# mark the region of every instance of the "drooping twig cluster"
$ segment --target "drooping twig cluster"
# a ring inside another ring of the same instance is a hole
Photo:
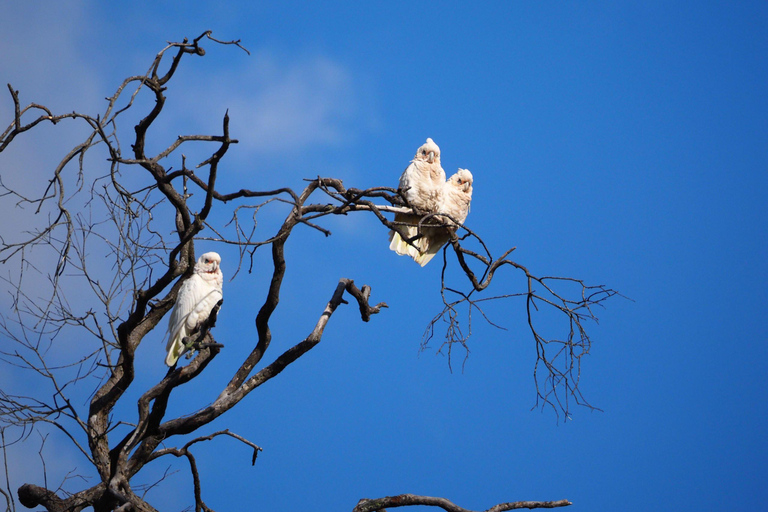
[[[358,288],[351,279],[341,278],[311,333],[259,370],[255,370],[271,344],[270,318],[278,306],[287,264],[285,244],[297,226],[305,226],[330,236],[323,218],[360,212],[374,215],[385,229],[401,228],[387,214],[412,211],[396,188],[347,189],[340,179],[318,177],[307,181],[300,193],[292,189],[220,191],[218,184],[220,164],[235,140],[230,135],[228,114],[224,113],[220,135],[181,135],[154,154],[148,151],[149,132],[165,107],[167,86],[185,55],[204,56],[201,40],[241,47],[238,41],[218,41],[208,31],[197,38],[169,44],[157,54],[147,73],[124,79],[99,116],[76,113],[57,115],[37,103],[22,107],[19,93],[8,85],[15,114],[0,138],[0,153],[16,138],[43,123],[83,122],[89,134],[60,160],[43,189],[29,192],[0,181],[0,199],[13,202],[24,212],[40,214],[41,224],[25,230],[15,239],[0,239],[0,263],[18,269],[1,278],[11,292],[9,314],[0,315],[0,335],[8,341],[0,352],[2,363],[31,370],[48,390],[41,396],[0,390],[0,432],[6,449],[5,429],[15,430],[24,441],[37,425],[49,424],[64,434],[97,472],[97,482],[72,494],[27,483],[18,490],[20,503],[27,507],[43,506],[46,510],[155,510],[134,488],[131,481],[147,464],[167,455],[187,458],[194,485],[195,510],[210,510],[202,499],[200,471],[191,450],[196,443],[227,435],[254,449],[254,462],[260,447],[230,430],[198,435],[199,430],[240,403],[251,392],[274,377],[321,341],[327,323],[346,295],[357,302],[362,320],[367,322],[387,304],[370,305],[370,287]],[[271,249],[271,281],[255,320],[257,335],[252,348],[213,402],[188,415],[172,418],[165,417],[174,390],[198,377],[222,349],[211,333],[217,310],[188,343],[197,349],[189,364],[176,367],[138,397],[136,418],[115,419],[112,414],[136,379],[136,351],[148,333],[154,330],[172,307],[184,276],[191,272],[195,261],[195,241],[202,238],[239,247],[238,267],[252,269],[255,250],[266,245]],[[526,268],[508,259],[511,249],[495,260],[480,237],[464,226],[449,244],[466,279],[464,292],[446,283],[444,258],[442,293],[445,309],[431,322],[427,342],[439,320],[447,320],[445,346],[466,345],[457,308],[462,303],[483,313],[477,295],[490,285],[495,273],[506,266],[524,273],[528,288],[510,295],[525,296],[529,324],[539,354],[535,370],[538,398],[567,413],[569,395],[583,402],[578,386],[579,358],[590,349],[584,321],[594,319],[591,308],[616,293],[603,287],[590,287],[573,278],[535,278]],[[561,313],[570,327],[561,342],[541,336],[532,311],[543,305]],[[444,499],[406,495],[378,500],[362,500],[354,510],[422,504],[464,511]],[[133,128],[129,153],[120,142],[123,114],[135,106],[135,98],[144,92],[154,100],[150,109]],[[289,212],[273,236],[258,239],[255,219],[262,208],[282,204]],[[164,166],[185,144],[215,144],[211,154],[191,169],[182,154],[178,170]],[[572,299],[555,289],[558,279],[581,285],[582,294]],[[86,412],[73,402],[70,394],[83,386],[92,391]],[[99,150],[106,154],[109,168],[95,173],[87,158]],[[56,348],[73,333],[88,341],[67,352]],[[563,502],[515,502],[526,508],[545,508],[570,504]],[[228,208],[229,223],[222,225],[213,222],[211,212]],[[10,509],[14,507],[9,482],[1,492]],[[468,239],[482,247],[482,254],[468,249]],[[512,510],[514,504],[500,504],[490,510]],[[71,291],[85,289],[89,302]],[[553,344],[560,347],[554,356],[548,352]],[[205,228],[214,235],[200,236]]]
[[[484,313],[481,302],[518,297],[525,297],[527,322],[536,344],[537,359],[534,368],[534,378],[537,396],[536,405],[549,406],[557,413],[563,412],[567,420],[570,408],[569,401],[573,398],[577,404],[596,409],[588,403],[580,389],[581,359],[591,350],[591,339],[586,329],[588,321],[598,322],[593,309],[618,293],[603,285],[588,285],[576,278],[548,276],[536,277],[524,266],[507,258],[516,248],[510,249],[495,260],[479,236],[467,227],[462,227],[466,232],[461,240],[455,237],[452,243],[459,265],[473,285],[468,292],[449,287],[446,282],[447,259],[443,263],[441,293],[444,309],[433,318],[426,330],[422,342],[422,349],[426,348],[434,336],[436,325],[441,322],[447,324],[445,338],[439,349],[447,351],[450,365],[453,345],[458,344],[465,349],[465,360],[469,353],[467,341],[471,333],[472,310],[477,310],[488,323],[498,327]],[[526,285],[524,291],[492,297],[474,298],[476,294],[489,286],[495,273],[504,266],[509,266],[523,273]],[[541,307],[556,312],[561,319],[565,319],[567,328],[563,338],[549,338],[541,334],[535,317]],[[463,247],[460,242],[471,237],[483,248],[483,255]],[[464,333],[460,326],[460,305],[468,308],[468,332]],[[482,272],[479,278],[466,259],[481,263]]]

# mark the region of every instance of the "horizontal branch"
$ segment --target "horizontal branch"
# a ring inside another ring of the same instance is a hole
[[[259,451],[263,451],[263,449],[257,445],[243,437],[230,431],[228,429],[196,438],[186,443],[181,449],[177,448],[165,448],[156,451],[149,457],[148,462],[156,459],[162,456],[169,454],[179,457],[184,456],[188,451],[191,446],[200,442],[209,441],[218,436],[224,435],[229,436],[253,448],[252,465],[254,465]]]
[[[422,496],[410,494],[403,494],[395,496],[389,496],[377,499],[361,499],[352,512],[371,512],[382,511],[386,508],[392,508],[408,506],[432,506],[441,508],[448,512],[474,512],[468,509],[463,508],[444,498],[438,497]],[[497,504],[484,512],[501,512],[520,509],[557,508],[571,505],[571,501],[565,500],[557,501],[524,501],[512,502]]]

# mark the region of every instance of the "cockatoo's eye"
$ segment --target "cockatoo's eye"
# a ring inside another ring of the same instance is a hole
[[[459,178],[457,179],[458,183],[458,184],[462,184],[463,182],[461,178]]]

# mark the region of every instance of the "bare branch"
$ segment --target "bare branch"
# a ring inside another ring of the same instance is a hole
[[[353,512],[369,512],[384,511],[385,508],[392,508],[410,506],[431,506],[441,508],[448,512],[474,512],[456,505],[450,501],[444,498],[414,495],[412,494],[400,494],[402,495],[392,496],[376,499],[361,499],[353,510]],[[521,509],[557,508],[571,505],[572,503],[567,500],[562,500],[558,501],[521,501],[497,504],[483,512],[500,512]]]
[[[14,112],[0,136],[0,153],[17,137],[48,121],[54,125],[64,120],[85,127],[86,134],[58,162],[47,177],[25,189],[0,180],[0,199],[18,209],[32,226],[0,237],[0,262],[9,270],[0,280],[9,293],[10,309],[0,317],[0,333],[9,343],[0,350],[0,362],[33,378],[35,392],[0,390],[0,437],[4,458],[6,510],[15,510],[6,450],[14,442],[24,445],[35,431],[45,444],[48,434],[66,438],[95,469],[98,481],[74,494],[49,485],[41,446],[44,487],[26,483],[18,489],[19,502],[28,507],[41,506],[50,511],[154,511],[144,496],[132,490],[131,480],[150,462],[167,455],[186,459],[193,479],[195,510],[210,511],[202,498],[200,472],[191,448],[198,443],[226,435],[253,449],[252,465],[261,448],[227,429],[200,436],[198,432],[319,344],[336,307],[353,297],[364,323],[388,304],[370,304],[371,288],[342,277],[308,336],[257,370],[272,341],[271,323],[290,263],[284,247],[296,228],[309,228],[329,237],[328,216],[372,215],[385,230],[402,231],[405,224],[445,232],[445,245],[440,291],[444,309],[429,322],[422,348],[444,327],[444,339],[437,351],[446,350],[450,366],[453,346],[469,354],[473,314],[501,329],[486,312],[488,302],[524,297],[528,326],[538,353],[533,372],[538,403],[568,416],[571,401],[591,407],[580,391],[581,359],[592,347],[586,324],[597,320],[593,310],[617,292],[568,277],[538,277],[510,258],[514,247],[496,258],[480,236],[448,215],[409,209],[400,190],[379,186],[366,189],[347,188],[340,179],[319,176],[305,181],[303,190],[285,187],[267,191],[241,187],[225,191],[225,158],[235,139],[231,138],[228,111],[223,115],[220,134],[174,134],[166,141],[155,127],[165,108],[167,87],[189,55],[205,56],[201,41],[243,48],[239,41],[220,41],[207,31],[190,41],[171,42],[153,57],[146,73],[127,77],[117,87],[100,116],[74,112],[58,115],[35,102],[23,107],[18,92],[8,85]],[[197,243],[203,240],[238,247],[237,277],[242,266],[253,271],[255,250],[270,245],[271,280],[255,317],[256,334],[252,348],[211,403],[180,417],[166,417],[175,389],[199,377],[225,345],[212,336],[220,303],[184,342],[189,356],[147,389],[136,390],[137,350],[149,333],[154,332],[175,303],[184,279],[192,274]],[[361,501],[354,510],[361,512],[408,505],[438,506],[449,512],[465,511],[444,498],[404,495]],[[523,281],[513,292],[483,296],[499,272],[511,271]],[[495,505],[489,511],[553,507],[571,504],[563,502],[518,502]],[[277,230],[264,234],[257,221],[267,208],[285,216]],[[124,135],[124,113],[148,103],[147,109],[132,116],[138,120],[127,140]],[[551,337],[538,315],[554,312],[562,335]],[[181,149],[208,147],[199,161],[188,163]],[[116,406],[127,396],[138,396],[135,409]],[[64,479],[69,489],[79,473],[69,472]],[[457,283],[449,282],[449,265],[457,270]],[[407,214],[412,221],[391,220],[393,214]],[[174,158],[181,161],[176,170],[165,165]],[[128,408],[136,417],[114,417]],[[121,138],[132,143],[125,155]],[[5,430],[13,433],[13,442],[6,443]],[[412,245],[422,234],[403,239]],[[60,350],[70,339],[78,342]]]
[[[225,429],[209,435],[196,438],[188,442],[181,449],[173,448],[167,448],[158,450],[149,457],[149,461],[154,460],[162,456],[170,454],[179,457],[185,457],[188,461],[193,479],[193,483],[196,511],[212,512],[202,499],[202,494],[200,476],[196,460],[190,450],[191,446],[197,443],[211,440],[220,435],[227,435],[253,448],[252,466],[255,463],[258,453],[262,448],[242,437]]]

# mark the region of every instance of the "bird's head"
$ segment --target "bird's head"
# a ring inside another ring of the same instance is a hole
[[[472,193],[473,177],[470,171],[466,169],[459,168],[457,172],[449,178],[449,182],[454,186],[458,188],[464,192],[470,194]]]
[[[436,143],[430,138],[427,138],[426,142],[418,150],[415,159],[425,161],[431,164],[435,162],[440,163],[440,150]]]
[[[219,254],[215,252],[207,252],[199,257],[197,262],[196,269],[197,270],[202,273],[208,273],[212,274],[218,272],[220,268],[221,258]]]

